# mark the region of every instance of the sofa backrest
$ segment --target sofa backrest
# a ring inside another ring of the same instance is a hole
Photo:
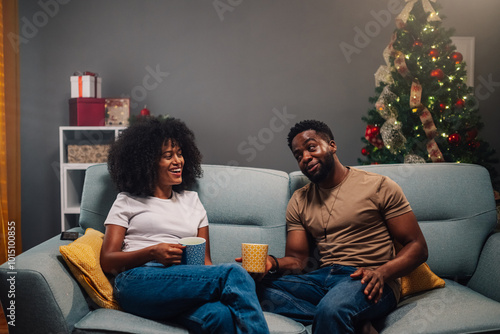
[[[118,193],[107,169],[107,164],[98,164],[91,166],[86,170],[81,201],[79,223],[83,229],[92,228],[100,231],[104,233],[105,230],[104,223],[110,209],[115,200]]]
[[[205,207],[210,224],[210,239],[212,260],[216,263],[234,262],[234,258],[241,256],[241,243],[269,243],[269,253],[279,256],[284,256],[286,234],[285,229],[285,212],[289,197],[289,179],[287,173],[269,169],[223,166],[203,165],[203,177],[198,180],[193,190],[198,192],[201,201]],[[89,167],[86,172],[80,210],[80,225],[83,229],[92,228],[105,232],[104,222],[117,194],[108,172],[106,164],[100,164]]]
[[[466,278],[472,275],[476,267],[479,255],[487,236],[494,229],[496,222],[496,212],[492,186],[488,172],[484,167],[478,165],[451,163],[430,164],[399,164],[354,166],[360,169],[388,176],[401,186],[417,218],[428,245],[429,251],[428,264],[435,273],[443,277]],[[308,183],[308,179],[299,172],[292,172],[290,176],[290,193]]]
[[[210,236],[212,260],[216,263],[223,263],[234,262],[234,258],[241,256],[241,243],[264,243],[269,245],[269,253],[280,257],[284,255],[286,237],[285,218],[286,207],[289,199],[289,178],[287,173],[275,170],[256,168],[203,165],[203,177],[199,179],[194,190],[198,192],[201,201],[206,209],[210,225]]]
[[[472,275],[476,267],[479,255],[487,236],[496,225],[496,212],[492,186],[487,170],[482,166],[466,164],[441,163],[437,164],[403,164],[356,166],[361,169],[388,176],[401,186],[416,215],[429,247],[429,257],[427,262],[434,272],[443,277],[466,278]],[[295,190],[310,182],[299,172],[287,173],[270,169],[206,165],[202,165],[204,176],[199,180],[193,190],[197,191],[206,210],[210,224],[210,235],[212,259],[216,263],[232,262],[240,254],[241,242],[270,244],[269,252],[277,256],[284,256],[286,235],[285,224],[285,213],[289,197]],[[103,223],[116,197],[117,193],[108,173],[106,163],[89,167],[86,174],[82,196],[80,224],[83,229],[91,227],[104,232]]]

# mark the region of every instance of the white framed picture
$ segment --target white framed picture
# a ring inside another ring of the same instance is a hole
[[[452,43],[456,46],[458,52],[462,53],[463,60],[466,64],[467,78],[466,82],[468,86],[473,87],[474,85],[474,67],[475,45],[475,37],[451,36]]]

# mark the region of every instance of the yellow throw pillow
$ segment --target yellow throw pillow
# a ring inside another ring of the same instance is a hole
[[[437,288],[441,288],[445,286],[445,281],[432,272],[427,263],[423,263],[412,272],[408,275],[401,278],[401,297],[403,297],[420,292]]]
[[[113,288],[110,282],[102,270],[100,264],[100,253],[103,241],[104,234],[89,227],[83,236],[71,243],[67,245],[60,246],[59,250],[74,276],[87,293],[96,304],[101,307],[120,310],[120,308],[113,295]]]
[[[430,268],[427,263],[423,263],[408,275],[401,278],[401,298],[413,294],[429,290],[436,288],[441,288],[445,286],[445,281],[432,272]],[[398,252],[402,249],[402,245],[394,241],[396,252]]]

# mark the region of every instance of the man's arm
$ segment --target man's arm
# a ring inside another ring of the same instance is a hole
[[[268,256],[266,266],[266,273],[269,271],[279,270],[279,272],[298,273],[304,269],[307,263],[309,255],[309,247],[307,233],[303,230],[293,230],[288,232],[286,241],[285,256],[281,258],[277,258],[276,261],[272,257]],[[257,278],[257,279],[261,279],[265,274]]]
[[[413,212],[409,212],[387,220],[387,227],[394,241],[402,245],[402,249],[399,251],[394,259],[386,263],[375,270],[360,268],[350,276],[354,278],[360,278],[362,284],[367,283],[365,290],[365,294],[372,300],[376,302],[380,299],[386,281],[401,277],[411,273],[414,269],[427,260],[428,255],[427,244],[418,224],[417,220]]]
[[[253,278],[258,281],[262,279],[266,275],[268,271],[275,270],[279,268],[279,272],[287,272],[291,273],[300,272],[304,269],[307,263],[309,255],[309,247],[307,233],[302,230],[293,230],[288,232],[286,242],[285,256],[274,260],[274,258],[270,256],[267,257],[266,268],[265,273],[261,274],[252,274]],[[238,262],[242,261],[241,257],[234,259]],[[279,264],[275,264],[277,260]]]
[[[277,259],[279,266],[279,271],[293,272],[293,273],[302,271],[305,267],[307,263],[309,255],[309,244],[307,235],[306,231],[302,230],[293,230],[288,232],[287,236],[285,253],[285,257]],[[270,270],[276,270],[275,264],[274,260],[268,258],[268,262],[271,260],[272,268],[271,266]]]

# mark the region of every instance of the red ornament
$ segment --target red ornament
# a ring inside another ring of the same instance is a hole
[[[366,156],[369,155],[369,152],[367,148],[365,147],[361,149],[361,151],[362,155]]]
[[[435,58],[439,57],[440,53],[438,49],[434,48],[431,48],[429,52],[429,56],[433,57],[431,58]]]
[[[143,109],[140,111],[140,115],[143,116],[150,116],[150,110],[146,108],[146,104]]]
[[[466,134],[466,141],[469,142],[473,141],[477,136],[478,135],[478,131],[477,128],[473,128],[473,129],[467,131]]]
[[[365,135],[369,135],[371,137],[375,137],[379,135],[380,133],[380,128],[378,126],[374,125],[367,125],[366,131]]]
[[[439,106],[440,111],[443,112],[447,109],[447,105],[444,103],[440,103]]]
[[[461,138],[460,134],[456,133],[454,133],[448,136],[448,141],[450,145],[458,146],[461,140]]]
[[[465,101],[463,99],[459,99],[455,104],[455,106],[459,108],[463,108],[465,105]]]
[[[453,52],[450,56],[450,58],[456,63],[454,64],[459,64],[463,59],[463,55],[459,52]]]
[[[430,76],[439,80],[441,80],[443,79],[445,75],[443,71],[440,69],[435,69],[430,72]]]
[[[378,148],[382,148],[384,145],[382,140],[380,136],[380,127],[379,127],[375,125],[367,125],[365,133],[365,137],[369,143],[373,145]]]
[[[417,39],[417,40],[414,41],[413,46],[414,47],[422,47],[423,44],[422,41]]]

